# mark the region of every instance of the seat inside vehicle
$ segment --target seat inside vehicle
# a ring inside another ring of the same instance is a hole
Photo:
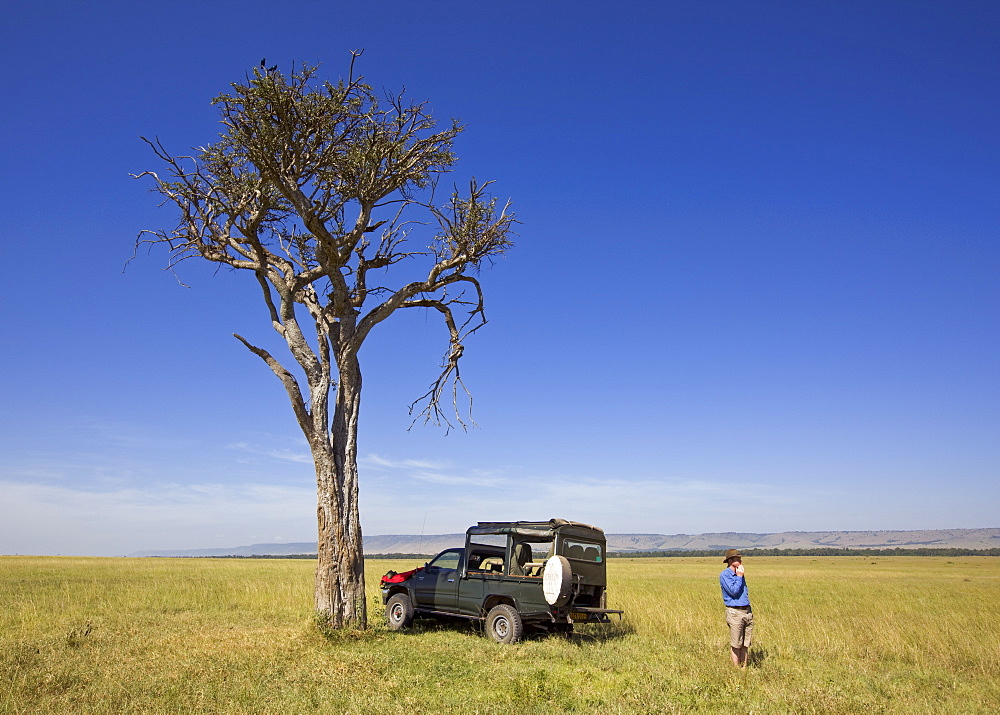
[[[480,570],[498,573],[502,573],[503,569],[503,559],[498,557],[492,557],[483,560],[480,566]]]

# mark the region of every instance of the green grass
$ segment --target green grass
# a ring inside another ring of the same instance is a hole
[[[752,667],[742,671],[732,668],[717,579],[720,558],[615,559],[609,562],[610,606],[627,610],[622,627],[582,627],[571,641],[550,637],[501,647],[464,626],[423,625],[402,635],[384,629],[376,580],[387,569],[403,570],[414,562],[369,561],[371,629],[323,639],[311,624],[312,562],[297,560],[208,560],[0,557],[0,713],[78,712],[345,713],[760,712],[764,713],[993,712],[1000,708],[1000,659],[989,615],[1000,585],[1000,557],[775,557],[751,559],[746,565],[757,623]]]

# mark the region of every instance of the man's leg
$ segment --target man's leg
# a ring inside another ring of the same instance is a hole
[[[753,623],[753,616],[751,611],[744,616],[743,623],[743,637],[741,653],[741,667],[746,667],[748,664],[748,659],[749,649],[752,643]]]
[[[727,609],[726,621],[730,631],[731,659],[734,666],[740,667],[741,663],[741,652],[743,647],[744,627],[742,613],[734,609]]]

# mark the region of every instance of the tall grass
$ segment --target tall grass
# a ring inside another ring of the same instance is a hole
[[[1000,557],[879,557],[772,557],[749,560],[746,565],[757,626],[751,667],[741,671],[731,667],[717,578],[722,559],[617,559],[609,562],[610,606],[626,609],[622,626],[580,628],[574,639],[542,638],[507,647],[494,644],[467,625],[423,623],[409,633],[395,634],[384,628],[376,580],[385,570],[412,567],[412,562],[368,562],[371,630],[323,638],[311,625],[312,562],[293,560],[205,560],[0,557],[0,713],[77,712],[363,713],[740,712],[993,712],[1000,708],[1000,660],[988,616],[1000,583]]]

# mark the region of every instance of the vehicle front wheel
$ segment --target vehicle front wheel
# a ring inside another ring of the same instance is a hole
[[[511,644],[520,640],[523,634],[523,622],[516,609],[507,604],[500,604],[491,609],[487,614],[486,623],[487,632],[493,640],[499,643]]]
[[[389,629],[396,631],[407,628],[412,623],[414,614],[413,607],[409,597],[404,593],[397,593],[390,598],[386,605],[386,617]]]

